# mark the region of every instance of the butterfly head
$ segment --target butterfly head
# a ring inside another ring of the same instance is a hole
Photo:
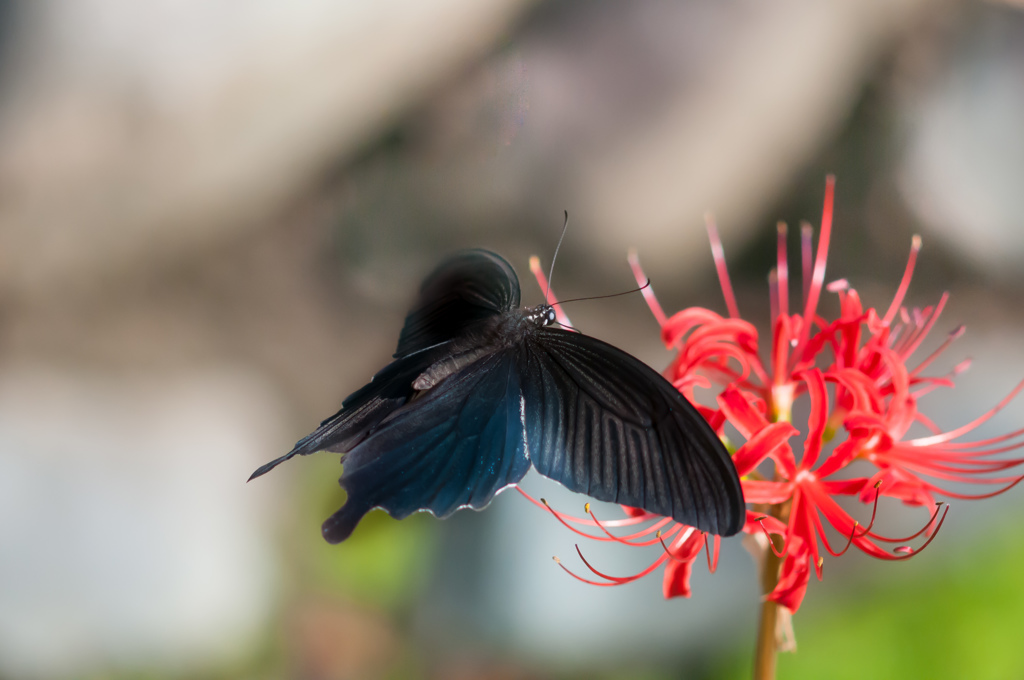
[[[525,319],[538,326],[547,326],[555,322],[556,318],[556,314],[553,307],[547,304],[542,304],[529,309]]]

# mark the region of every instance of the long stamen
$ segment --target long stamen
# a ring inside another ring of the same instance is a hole
[[[562,570],[575,579],[586,584],[596,586],[610,586],[619,585],[618,583],[612,582],[600,582],[587,579],[577,575],[566,567],[558,556],[553,556],[552,559]]]
[[[617,577],[606,574],[598,570],[590,564],[590,562],[584,557],[578,544],[575,544],[574,546],[578,555],[588,569],[596,575],[611,581],[622,582],[630,580],[629,577]]]
[[[719,545],[720,537],[716,535],[713,540],[714,546],[714,556],[713,561],[710,550],[708,548],[708,535],[705,531],[703,538],[705,551],[707,555],[709,573],[715,573],[717,568],[719,553]]]
[[[988,472],[995,472],[1008,469],[1024,463],[1024,459],[986,460],[985,456],[991,455],[988,450],[962,453],[945,452],[941,449],[930,453],[928,461],[922,461],[920,455],[894,448],[884,456],[889,460],[899,462],[901,466],[930,474],[943,479],[950,479],[956,481],[974,481],[978,483],[1002,483],[1014,478],[990,479],[976,478],[972,475]],[[1014,450],[1020,446],[1002,447],[1003,450]],[[996,453],[1004,452],[997,448]]]
[[[869,523],[862,533],[855,536],[858,538],[862,537],[870,533],[875,521],[877,513],[878,503],[880,495],[881,479],[874,484],[875,493],[871,517]]]
[[[1024,435],[1024,428],[1019,429],[996,437],[970,442],[949,442],[942,445],[942,450],[959,450],[967,452],[984,447],[1010,440]],[[1020,445],[1016,445],[1010,448],[1016,448]]]
[[[942,434],[906,441],[908,445],[919,447],[926,447],[949,442],[976,428],[1000,411],[1024,388],[1024,379],[1011,390],[1009,394],[994,407],[968,424]]]
[[[673,520],[667,517],[663,518],[652,525],[639,532],[626,536],[620,537],[615,535],[608,531],[603,523],[597,519],[592,510],[589,502],[585,504],[585,513],[589,515],[597,526],[609,537],[613,540],[617,542],[636,547],[652,545],[658,541],[657,538],[653,540],[644,542],[634,542],[630,539],[638,538],[656,532],[660,534],[660,529]],[[683,526],[678,524],[668,531],[666,535],[670,536],[678,531]]]
[[[925,426],[928,430],[934,434],[941,434],[942,432],[941,428],[929,418],[919,412],[915,412],[915,420]],[[916,400],[933,389],[937,389],[937,385],[932,385],[930,389],[913,390],[909,395]]]
[[[837,553],[833,553],[834,556],[841,556],[846,553],[853,544],[854,538],[858,536],[857,531],[860,522],[854,521],[854,523],[846,545],[842,550]]]
[[[946,340],[934,351],[927,357],[915,368],[910,372],[910,376],[917,376],[925,369],[956,340],[962,336],[967,329],[962,323],[948,335]]]
[[[846,546],[841,550],[837,552],[831,546],[825,533],[823,522],[816,511],[812,516],[816,531],[822,541],[827,552],[836,558],[846,553],[853,544],[855,539],[863,537],[863,534],[858,535],[858,528],[860,525],[858,521],[854,520],[850,532]]]
[[[811,512],[811,518],[813,525],[827,552],[833,556],[838,557],[845,553],[849,546],[853,541],[859,523],[854,521],[848,544],[842,551],[838,552],[833,549],[825,533],[822,520],[817,512]]]
[[[605,531],[608,536],[593,535],[579,529],[571,525],[561,513],[551,508],[545,499],[541,499],[540,506],[546,509],[564,526],[574,533],[581,536],[597,541],[606,541],[625,542]],[[568,518],[579,523],[584,523],[588,521],[570,517]]]
[[[812,275],[813,249],[813,228],[811,224],[805,221],[801,221],[801,232],[802,290],[803,296],[802,301],[806,305],[808,299]]]
[[[829,246],[832,226],[835,180],[835,176],[829,175],[826,180],[825,196],[818,247],[814,265],[813,275],[804,310],[799,339],[792,356],[798,362],[800,354],[807,342],[813,322],[825,275],[827,255]]]
[[[889,559],[898,560],[902,560],[907,559],[921,553],[934,539],[940,530],[949,511],[950,507],[947,503],[941,518],[936,526],[934,531],[929,537],[924,544],[915,550],[909,546],[900,546],[894,549],[894,552],[904,553]]]
[[[924,395],[929,393],[940,387],[954,387],[953,379],[968,369],[973,361],[969,358],[960,362],[944,376],[928,377],[923,377],[916,375],[912,372],[909,376],[913,385],[922,385],[911,392],[911,396],[917,399]],[[933,431],[936,434],[942,434],[940,429],[934,428]]]
[[[928,312],[925,316],[923,313],[919,318],[915,319],[915,324],[917,327],[910,335],[906,337],[898,352],[904,361],[910,357],[917,349],[927,336],[937,321],[949,299],[949,292],[944,292],[936,305],[932,308],[926,308]]]
[[[781,221],[777,223],[777,281],[778,291],[777,295],[778,313],[781,315],[789,315],[788,302],[788,269],[787,246],[787,224]]]
[[[782,551],[776,549],[771,535],[764,524],[765,515],[754,519],[759,524],[767,539],[770,548],[777,558],[781,558],[785,556],[787,552],[787,548],[784,537],[783,538],[784,543]]]
[[[1001,494],[1011,489],[1024,480],[1024,475],[1016,478],[1003,488],[984,494],[964,494],[955,492],[933,485],[929,485],[930,488],[944,495],[954,498],[966,500],[980,500],[993,497]],[[994,483],[993,480],[972,480],[976,483]]]
[[[671,550],[664,540],[665,534],[664,536],[660,530],[657,534],[658,539],[661,544],[666,555],[667,555],[674,561],[682,563],[685,563],[689,561],[680,558],[673,554]],[[695,530],[693,527],[687,527],[687,530],[680,535],[674,538],[673,542],[678,550]]]
[[[586,526],[596,526],[595,522],[591,519],[579,518],[568,514],[553,510],[544,498],[539,500],[534,498],[519,486],[515,485],[514,487],[519,493],[536,506],[552,512],[564,520]],[[632,526],[650,521],[651,515],[642,515],[637,517],[629,517],[621,519],[604,521],[604,526],[616,528],[626,526]]]
[[[724,255],[724,250],[713,217],[710,213],[706,213],[705,219],[713,256],[726,305],[731,318],[739,318],[740,316],[727,268]]]
[[[664,558],[659,558],[650,568],[628,580],[614,580],[606,582],[601,582],[592,580],[579,576],[565,566],[562,562],[560,558],[554,555],[553,559],[558,566],[569,575],[579,581],[589,585],[606,587],[607,586],[615,586],[624,584],[637,579],[650,572],[664,562]]]
[[[583,555],[577,543],[575,547],[580,558],[588,569],[596,575],[611,581],[616,584],[622,584],[631,582],[643,577],[650,573],[667,560],[667,556],[663,555],[658,557],[649,567],[636,574],[624,577],[618,577],[605,574],[599,571],[590,564]]]
[[[640,290],[644,298],[660,326],[664,326],[667,322],[667,318],[655,295],[651,286],[647,285]],[[628,251],[627,259],[638,285],[642,286],[649,281],[642,269],[635,248]]]
[[[769,273],[768,277],[770,306],[770,327],[775,328],[776,321],[780,314],[779,295],[780,297],[780,286],[778,270],[774,268]]]
[[[604,541],[610,541],[615,539],[603,536],[595,536],[580,530],[570,524],[562,517],[560,513],[551,508],[545,499],[542,498],[541,501],[546,509],[550,511],[553,516],[562,524],[573,532],[579,535],[593,540]]]
[[[934,513],[931,513],[928,521],[922,528],[910,536],[898,538],[893,538],[884,536],[870,532],[870,538],[890,543],[901,543],[910,541],[929,531],[932,524],[938,516],[939,512],[946,503],[941,501],[936,503],[936,509]]]
[[[1010,451],[1016,451],[1024,447],[1024,442],[1016,442],[1005,446],[976,449],[954,448],[950,445],[937,448],[929,454],[932,458],[958,463],[964,466],[989,466],[993,470],[1004,469],[1024,463],[1024,459],[994,460],[978,460]]]
[[[922,245],[922,241],[920,236],[915,234],[912,238],[912,243],[910,253],[903,277],[891,304],[887,312],[882,321],[883,324],[887,326],[892,322],[907,292],[914,270],[917,257]]]

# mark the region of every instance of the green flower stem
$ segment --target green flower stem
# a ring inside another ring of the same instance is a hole
[[[762,566],[761,583],[763,598],[755,650],[754,669],[754,680],[774,680],[779,636],[778,624],[779,620],[779,605],[766,597],[774,590],[778,582],[782,559],[776,555],[771,546],[767,546]],[[772,409],[773,421],[791,422],[792,389],[776,386],[772,391]],[[789,518],[790,502],[770,506],[768,514],[786,524]],[[777,472],[774,480],[779,481]]]
[[[777,602],[766,598],[777,586],[782,559],[776,556],[774,551],[769,546],[765,551],[761,579],[762,591],[765,597],[762,604],[755,650],[754,673],[754,680],[774,680],[775,676],[778,632],[777,627],[779,615]],[[772,506],[770,514],[785,523],[788,519],[788,504]]]

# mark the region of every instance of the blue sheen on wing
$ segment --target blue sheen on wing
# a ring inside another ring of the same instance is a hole
[[[447,378],[418,399],[410,402],[348,454],[340,482],[349,494],[346,504],[323,524],[323,535],[332,544],[346,539],[364,515],[378,506],[399,520],[418,510],[428,510],[441,518],[464,506],[480,509],[488,504],[499,490],[522,479],[530,465],[526,454],[520,412],[520,387],[512,351],[502,351],[483,358]]]

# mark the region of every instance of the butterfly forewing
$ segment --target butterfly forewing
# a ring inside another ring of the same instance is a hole
[[[316,430],[300,440],[288,453],[256,470],[249,479],[259,477],[290,458],[323,450],[345,453],[369,435],[386,417],[412,399],[416,392],[414,382],[428,368],[452,353],[451,345],[488,319],[519,306],[520,294],[518,280],[510,264],[498,255],[484,250],[471,250],[457,254],[441,263],[423,282],[417,302],[406,317],[394,361],[373,376],[372,381],[345,399],[340,411],[323,421]]]
[[[741,530],[746,512],[737,475],[727,450],[697,410],[659,374],[635,358],[595,338],[552,328],[537,329],[519,353],[528,453],[538,471],[573,490],[601,500],[642,508],[713,533],[731,535]]]
[[[484,250],[471,250],[453,256],[440,265],[422,284],[418,300],[406,318],[394,357],[399,357],[460,337],[479,323],[503,312],[518,308],[520,301],[520,290],[518,280],[511,265],[498,255]]]
[[[371,432],[382,420],[409,400],[415,392],[412,385],[416,378],[443,355],[444,347],[437,347],[418,352],[394,361],[377,373],[369,383],[345,399],[341,409],[334,415],[322,421],[316,430],[299,440],[287,454],[262,466],[253,473],[250,480],[265,474],[278,465],[297,455],[306,455],[324,450],[344,453],[348,451]]]

